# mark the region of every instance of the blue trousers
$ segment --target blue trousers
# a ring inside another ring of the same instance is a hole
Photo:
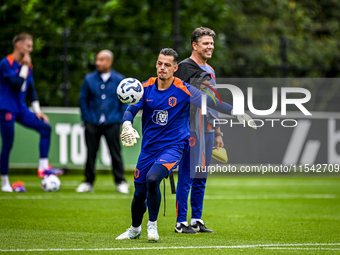
[[[202,216],[205,187],[208,173],[203,174],[201,173],[198,178],[194,178],[195,169],[198,164],[199,150],[199,139],[197,138],[195,133],[191,132],[190,137],[190,147],[188,152],[184,156],[179,166],[177,189],[176,196],[177,222],[183,222],[187,221],[188,199],[189,193],[191,189],[191,202],[192,214],[191,218],[200,219]],[[209,166],[211,158],[214,140],[214,133],[205,133],[206,151],[206,157],[205,155],[206,166]]]
[[[178,165],[181,160],[183,154],[183,150],[175,146],[171,148],[165,148],[155,153],[151,153],[141,152],[138,160],[134,176],[134,180],[135,190],[133,200],[131,205],[132,223],[133,228],[142,225],[143,216],[147,208],[149,213],[149,221],[157,221],[161,200],[160,182]]]
[[[0,111],[0,124],[2,143],[0,163],[1,175],[7,175],[9,168],[9,160],[10,152],[12,148],[14,139],[14,127],[15,121],[27,127],[35,130],[40,133],[40,141],[39,146],[40,154],[40,158],[47,158],[49,150],[50,144],[50,139],[51,129],[50,125],[38,119],[34,113],[33,113],[26,108],[19,114],[15,114],[7,111]]]
[[[132,227],[137,227],[142,224],[143,216],[148,207],[149,213],[149,221],[156,221],[158,217],[159,210],[161,202],[161,198],[160,183],[169,173],[168,169],[164,166],[159,164],[154,164],[148,172],[146,176],[146,183],[134,182],[135,188],[134,196],[132,202],[131,206],[132,222]]]

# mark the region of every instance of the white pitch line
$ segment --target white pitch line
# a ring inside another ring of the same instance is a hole
[[[205,195],[204,199],[227,200],[247,200],[268,199],[332,199],[337,198],[337,196],[333,194],[305,194],[301,195],[297,194],[275,194],[273,195],[264,195],[244,196],[241,195],[237,196],[227,196],[209,195]]]
[[[274,248],[283,249],[289,249],[291,248],[283,248],[286,247],[293,247],[291,249],[300,248],[295,246],[339,246],[340,243],[308,243],[306,244],[269,244],[247,245],[223,246],[184,246],[156,247],[158,246],[152,247],[142,247],[120,248],[92,248],[87,249],[83,248],[65,249],[8,249],[4,250],[0,249],[0,252],[17,252],[40,251],[44,252],[61,251],[115,251],[136,250],[157,250],[161,249],[165,250],[170,249],[228,249],[249,248],[253,248],[264,247],[264,249],[270,249],[270,247]],[[317,248],[308,248],[311,249],[319,249]]]
[[[340,248],[321,248],[323,247],[317,248],[310,248],[294,247],[266,247],[262,249],[275,250],[326,250],[337,251],[339,250],[340,252]]]
[[[205,195],[205,200],[274,200],[297,199],[336,199],[339,197],[334,194],[304,194],[300,195],[290,194],[277,194],[275,195],[264,195],[244,196],[240,195],[234,196]],[[32,200],[55,199],[53,200],[61,199],[66,200],[64,199],[81,200],[87,199],[100,200],[123,199],[132,200],[132,195],[87,195],[83,194],[75,195],[63,195],[59,194],[47,195],[48,194],[31,196],[27,195],[17,195],[5,196],[0,196],[0,200]],[[177,197],[173,196],[169,196],[167,199],[173,200]]]

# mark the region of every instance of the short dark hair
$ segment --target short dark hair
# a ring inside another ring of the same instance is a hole
[[[193,42],[197,42],[195,43],[198,44],[201,37],[206,35],[210,36],[214,38],[216,35],[216,34],[212,29],[204,27],[198,27],[200,28],[196,28],[192,33],[191,38],[191,45]]]
[[[171,48],[165,48],[161,50],[159,54],[159,55],[161,54],[167,56],[173,56],[174,60],[173,60],[176,65],[178,62],[178,53],[174,50]]]
[[[19,41],[23,41],[27,39],[29,39],[33,40],[33,36],[27,33],[21,33],[19,34],[14,36],[13,40],[12,41],[13,45],[14,45]]]

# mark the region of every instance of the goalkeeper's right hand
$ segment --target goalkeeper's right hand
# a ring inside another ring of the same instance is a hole
[[[129,121],[125,121],[123,124],[123,130],[122,128],[121,138],[123,146],[130,147],[131,147],[137,142],[136,138],[140,138],[139,134],[138,133],[132,126],[131,122]]]

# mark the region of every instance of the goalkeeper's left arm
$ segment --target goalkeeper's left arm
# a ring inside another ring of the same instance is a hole
[[[207,97],[207,107],[217,110],[218,112],[227,114],[237,118],[240,123],[244,124],[244,122],[247,122],[249,126],[253,128],[253,129],[257,129],[257,127],[252,119],[249,115],[245,113],[242,115],[234,115],[233,112],[233,107],[229,104],[222,101],[222,105],[218,103],[217,102],[216,106],[214,101],[211,97]],[[201,108],[201,95],[204,93],[202,92],[196,88],[190,85],[190,92],[192,96],[190,102],[192,104],[200,108]],[[251,122],[251,125],[248,123]]]

